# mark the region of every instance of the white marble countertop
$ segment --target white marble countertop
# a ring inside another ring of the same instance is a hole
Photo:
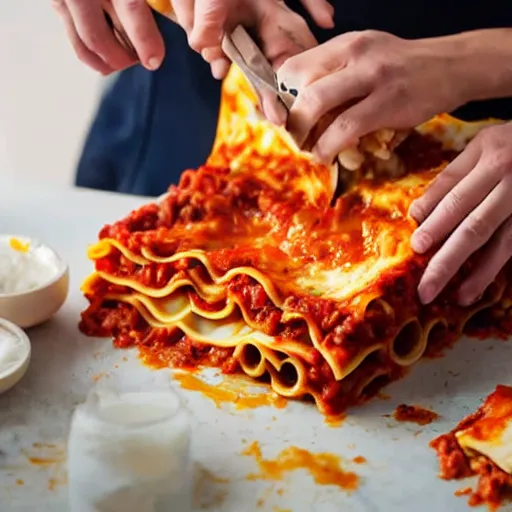
[[[390,400],[376,400],[352,411],[340,427],[333,428],[324,424],[323,419],[311,405],[295,403],[284,409],[263,408],[237,412],[230,404],[219,408],[207,398],[195,392],[183,393],[193,413],[193,458],[202,468],[230,482],[207,478],[202,489],[197,509],[215,512],[266,511],[290,510],[294,512],[375,511],[467,511],[466,498],[454,496],[454,490],[468,486],[471,482],[450,483],[437,479],[437,459],[427,443],[436,435],[452,428],[457,421],[477,407],[479,400],[492,391],[497,383],[510,384],[511,342],[463,340],[445,358],[419,363],[411,375],[387,388]],[[32,343],[33,357],[28,373],[14,389],[0,396],[0,511],[67,511],[65,448],[70,416],[75,405],[84,400],[86,394],[99,377],[146,386],[156,378],[166,377],[168,370],[153,371],[141,365],[132,351],[113,350],[110,340],[93,340],[80,334],[77,327],[80,312],[86,304],[79,290],[80,283],[92,268],[85,255],[86,245],[95,241],[100,227],[105,223],[120,218],[144,201],[140,198],[61,188],[33,183],[22,183],[0,176],[0,232],[23,234],[36,237],[54,247],[71,265],[71,290],[66,304],[49,323],[28,331]],[[336,487],[317,485],[306,472],[298,471],[285,475],[282,481],[248,481],[245,476],[258,470],[253,459],[239,454],[251,441],[259,441],[264,457],[273,458],[284,448],[291,445],[317,452],[332,452],[342,457],[344,469],[355,471],[362,479],[358,490],[348,494]],[[397,423],[387,416],[401,402],[431,408],[442,416],[440,420],[424,427],[413,424]],[[364,456],[368,463],[357,465],[350,461],[357,456]]]

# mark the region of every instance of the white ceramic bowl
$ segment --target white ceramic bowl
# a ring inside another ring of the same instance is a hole
[[[20,381],[27,371],[31,357],[31,345],[28,337],[24,331],[11,322],[4,319],[0,318],[0,329],[5,330],[19,339],[20,343],[20,359],[15,363],[3,371],[0,366],[0,394],[10,389]]]
[[[47,275],[35,286],[31,287],[25,291],[18,291],[10,293],[0,293],[0,317],[6,319],[22,328],[28,328],[42,323],[49,319],[61,308],[67,297],[69,289],[69,266],[58,255],[55,251],[46,245],[24,236],[10,235],[0,235],[0,245],[4,251],[0,256],[5,255],[5,247],[11,239],[15,239],[23,244],[29,244],[33,248],[37,248],[45,259],[51,262]],[[0,260],[0,272],[2,272],[2,264]],[[4,276],[0,275],[0,280]]]

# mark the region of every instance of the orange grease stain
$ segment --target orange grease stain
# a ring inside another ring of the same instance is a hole
[[[472,494],[472,489],[469,487],[461,489],[455,491],[455,496],[459,496],[470,495]]]
[[[394,411],[393,416],[396,421],[403,422],[412,422],[421,425],[426,425],[431,423],[437,420],[440,416],[436,413],[430,410],[418,406],[410,405],[400,404]]]
[[[187,390],[200,392],[215,403],[218,408],[224,403],[234,403],[237,410],[248,409],[253,409],[264,406],[273,406],[280,409],[285,408],[287,404],[287,399],[274,393],[252,393],[246,392],[241,389],[232,389],[224,383],[212,385],[189,373],[177,373],[172,376],[180,385],[182,389]]]
[[[20,486],[24,485],[24,481],[21,479],[17,479],[16,482],[17,485]]]
[[[48,486],[48,490],[53,491],[55,490],[57,486],[64,486],[68,484],[67,475],[65,475],[58,478],[49,478]]]
[[[37,450],[41,455],[34,455],[32,450],[31,454],[24,453],[30,463],[34,465],[46,467],[53,475],[48,478],[48,490],[53,491],[60,485],[67,485],[67,474],[62,465],[66,462],[66,453],[65,448],[53,443],[48,443],[34,442],[32,445],[34,451]],[[18,485],[20,485],[17,480]]]
[[[273,512],[292,512],[292,510],[290,509],[283,509],[276,507],[274,507]]]
[[[42,466],[54,464],[58,463],[63,462],[62,460],[58,459],[54,459],[35,457],[28,457],[28,459],[32,464],[37,465],[42,465]]]
[[[379,398],[381,400],[387,401],[391,399],[391,396],[388,395],[382,392],[380,392],[377,394],[377,398]]]
[[[279,454],[275,460],[271,460],[263,459],[260,447],[258,442],[253,442],[247,449],[242,452],[242,455],[253,456],[258,465],[260,473],[248,475],[247,479],[252,480],[282,480],[285,474],[300,469],[304,469],[308,471],[316,483],[320,485],[334,485],[346,491],[352,491],[358,488],[359,478],[355,473],[346,471],[341,468],[340,462],[340,458],[334,454],[324,453],[313,454],[306,450],[296,447],[290,447],[285,449]]]
[[[209,476],[211,481],[215,483],[224,484],[228,484],[230,483],[230,479],[222,477],[220,477],[212,473]]]
[[[365,457],[361,456],[357,456],[352,459],[352,461],[356,464],[363,464],[367,462],[367,459]]]

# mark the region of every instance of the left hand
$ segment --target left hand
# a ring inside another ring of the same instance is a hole
[[[512,122],[501,125],[485,128],[470,142],[465,150],[443,170],[427,189],[423,196],[412,203],[409,213],[420,225],[413,235],[411,242],[414,251],[424,253],[444,241],[429,263],[419,285],[418,292],[422,303],[429,303],[434,300],[471,254],[485,245],[479,264],[459,289],[459,303],[464,306],[471,305],[479,299],[498,273],[512,256]]]
[[[330,165],[338,153],[357,144],[362,136],[384,128],[399,129],[409,129],[442,112],[448,112],[464,103],[467,85],[460,77],[461,66],[457,59],[457,42],[449,37],[415,40],[405,40],[384,32],[372,31],[362,31],[344,34],[287,60],[277,73],[279,82],[289,89],[296,89],[298,96],[288,118],[288,129],[301,148],[304,144],[322,117],[334,111],[339,114],[318,139],[312,151],[320,161]]]

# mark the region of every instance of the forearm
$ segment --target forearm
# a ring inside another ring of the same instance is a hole
[[[512,97],[512,28],[501,28],[499,29],[489,29],[466,32],[452,36],[439,37],[440,51],[446,50],[451,56],[458,83],[452,85],[460,89],[461,98],[464,103],[471,101],[497,98]]]

